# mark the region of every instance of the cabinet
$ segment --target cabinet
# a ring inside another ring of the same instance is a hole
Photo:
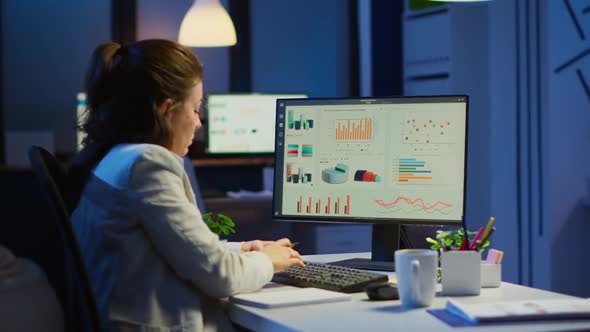
[[[192,159],[191,161],[194,167],[195,173],[198,180],[201,193],[204,198],[218,197],[224,197],[227,191],[237,191],[241,190],[258,191],[262,190],[263,182],[263,168],[267,166],[272,165],[274,161],[273,157],[233,158],[208,158]]]
[[[293,240],[302,242],[302,250],[310,251],[314,254],[343,253],[362,252],[371,251],[371,245],[372,225],[352,225],[330,224],[297,224],[301,227],[296,227],[294,233],[295,239]]]

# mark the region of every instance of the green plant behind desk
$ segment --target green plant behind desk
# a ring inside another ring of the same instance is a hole
[[[436,240],[429,237],[426,238],[426,241],[431,244],[431,249],[444,251],[449,250],[455,250],[459,249],[463,240],[465,236],[463,229],[459,229],[455,230],[445,230],[447,231],[439,230],[436,231]],[[473,231],[468,231],[469,243],[472,243],[473,239],[477,232]],[[487,241],[480,246],[480,251],[483,251],[485,247],[489,246],[490,242],[486,240]]]
[[[228,216],[224,214],[220,213],[214,214],[210,212],[203,215],[203,219],[211,231],[219,236],[228,236],[230,233],[235,234],[235,224],[232,219]]]

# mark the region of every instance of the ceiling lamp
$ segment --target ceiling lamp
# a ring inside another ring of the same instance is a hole
[[[179,43],[187,46],[198,47],[208,47],[231,46],[235,45],[237,41],[235,29],[232,21],[229,15],[219,0],[195,0],[193,4],[185,16],[181,24],[179,34]]]

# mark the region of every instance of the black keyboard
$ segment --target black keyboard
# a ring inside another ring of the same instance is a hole
[[[375,282],[385,282],[389,280],[387,275],[351,268],[319,263],[305,262],[305,268],[296,267],[292,267],[284,271],[274,274],[272,281],[283,284],[301,287],[312,287],[347,293],[362,292],[368,284]]]

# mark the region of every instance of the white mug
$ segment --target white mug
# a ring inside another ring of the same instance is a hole
[[[402,305],[406,307],[421,307],[430,306],[434,298],[436,290],[436,276],[438,256],[437,251],[426,249],[405,249],[395,251],[395,265],[398,287],[398,291]]]

